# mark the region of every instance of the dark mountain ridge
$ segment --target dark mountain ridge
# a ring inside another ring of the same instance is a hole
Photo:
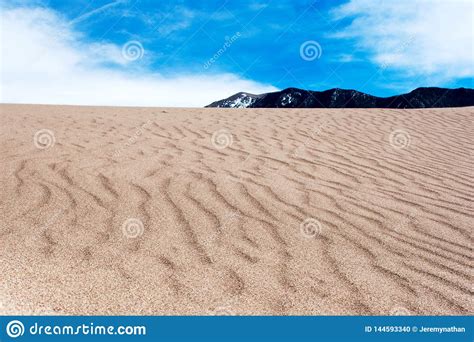
[[[224,99],[212,103],[205,107],[236,108],[407,108],[429,108],[474,106],[474,89],[466,88],[458,88],[454,89],[431,87],[420,87],[408,93],[389,97],[379,97],[354,90],[349,90],[337,88],[331,89],[324,91],[313,91],[294,88],[288,88],[280,91],[256,95],[248,93],[241,92]]]

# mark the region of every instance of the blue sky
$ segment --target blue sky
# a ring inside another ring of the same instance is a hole
[[[473,6],[472,1],[380,1],[376,7],[373,1],[363,0],[342,1],[306,0],[278,1],[157,1],[141,0],[107,1],[74,0],[70,1],[2,1],[2,102],[24,102],[90,104],[200,106],[240,91],[261,92],[292,87],[323,90],[336,87],[354,89],[380,96],[386,96],[409,91],[420,86],[473,87],[474,68]],[[314,55],[305,56],[302,49],[306,45],[313,48]],[[123,48],[133,46],[137,55],[125,55],[133,52]],[[16,45],[15,49],[8,48],[9,43]],[[34,87],[29,93],[25,88]]]

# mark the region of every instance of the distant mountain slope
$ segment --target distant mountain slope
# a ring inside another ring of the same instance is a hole
[[[383,98],[370,95],[354,90],[348,90],[336,88],[320,92],[304,90],[296,88],[288,88],[281,91],[256,95],[243,92],[238,93],[228,98],[214,102],[205,107],[236,108],[424,108],[447,107],[457,107],[474,106],[474,89],[464,88],[453,89],[430,87],[418,88],[408,93],[390,97]]]
[[[254,104],[256,100],[265,95],[265,94],[260,95],[256,95],[248,93],[242,92],[237,93],[231,96],[226,99],[214,102],[205,107],[214,107],[237,108],[245,108],[250,107]]]

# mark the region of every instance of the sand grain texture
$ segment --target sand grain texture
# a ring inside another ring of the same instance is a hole
[[[474,144],[473,108],[410,110],[343,110],[111,108],[61,106],[1,105],[1,141],[0,310],[2,314],[190,314],[285,315],[396,314],[405,310],[413,314],[472,314],[472,261],[473,187],[472,148]],[[54,132],[55,145],[42,149],[34,145],[34,134],[43,128]],[[133,217],[143,223],[143,234],[133,238],[124,233],[123,224]]]

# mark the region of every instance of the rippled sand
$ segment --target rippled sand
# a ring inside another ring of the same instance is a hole
[[[222,314],[251,315],[472,314],[473,156],[473,108],[413,110],[378,110],[192,109],[1,105],[1,133],[0,313],[115,314]]]

